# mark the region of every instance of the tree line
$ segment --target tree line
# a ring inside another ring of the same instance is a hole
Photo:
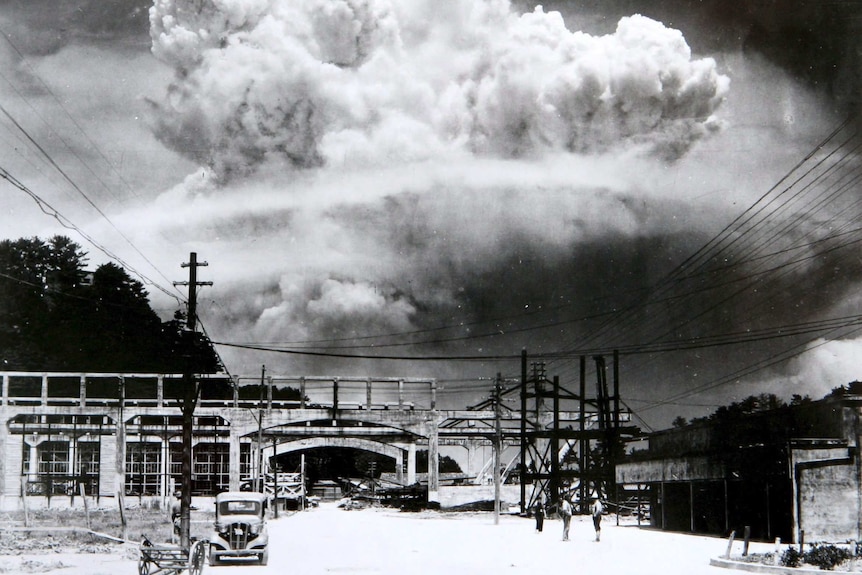
[[[210,341],[202,334],[188,331],[184,313],[178,310],[170,321],[162,321],[151,307],[143,284],[129,275],[125,269],[113,263],[102,264],[92,271],[87,270],[87,253],[68,237],[57,235],[46,241],[36,237],[0,241],[0,358],[3,370],[39,371],[136,372],[167,373],[216,373],[221,371],[220,363]]]

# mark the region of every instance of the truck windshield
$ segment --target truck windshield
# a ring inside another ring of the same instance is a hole
[[[244,514],[259,514],[261,507],[260,503],[256,501],[243,500],[239,501],[224,501],[219,504],[219,515]]]

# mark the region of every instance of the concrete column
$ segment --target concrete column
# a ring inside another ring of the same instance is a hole
[[[403,398],[404,380],[399,378],[398,383],[398,408],[399,410],[403,409]]]
[[[479,449],[483,448],[482,442],[472,439],[468,439],[465,444],[465,448],[467,449],[467,466],[466,473],[470,475],[478,475],[482,469],[484,461],[482,456],[477,456]],[[479,462],[479,465],[477,469],[477,462]]]
[[[432,379],[430,385],[431,400],[430,407],[431,410],[436,410],[437,383],[436,379]]]
[[[372,385],[371,380],[369,377],[366,381],[366,408],[371,411],[372,408]]]
[[[117,440],[116,435],[112,435],[108,434],[101,437],[100,445],[99,490],[100,496],[105,496],[114,495],[116,476],[115,469],[116,465],[111,465],[110,462],[116,459]]]
[[[169,438],[165,434],[161,439],[161,450],[160,473],[161,480],[160,483],[160,489],[162,498],[168,500],[172,497],[170,481],[170,449]]]
[[[48,399],[48,378],[47,374],[43,374],[41,384],[41,405],[47,405]]]
[[[80,379],[80,385],[79,389],[80,405],[82,407],[86,407],[86,376],[81,374]]]
[[[28,444],[29,454],[29,462],[27,472],[28,475],[35,478],[38,474],[38,444]]]
[[[126,450],[126,431],[123,410],[121,407],[117,421],[116,440],[115,463],[114,468],[115,474],[114,487],[115,495],[122,497],[125,492],[125,472]]]
[[[306,377],[300,377],[300,408],[303,409],[305,408],[306,386]]]
[[[68,472],[71,476],[77,474],[77,470],[75,469],[75,465],[77,457],[77,438],[72,435],[69,439]]]
[[[439,464],[438,460],[439,438],[437,417],[434,415],[429,423],[428,454],[428,501],[439,503],[440,499],[439,494]]]
[[[407,485],[412,485],[416,483],[416,446],[415,442],[408,443],[407,460]]]
[[[240,490],[241,476],[241,463],[240,431],[232,423],[229,433],[229,490],[236,491]]]
[[[8,374],[4,374],[2,378],[2,398],[0,398],[0,405],[4,405],[4,406],[8,404],[9,388],[9,378]]]
[[[269,413],[272,409],[273,393],[273,379],[271,376],[267,378],[267,410]]]
[[[6,459],[9,452],[7,441],[8,434],[7,417],[5,410],[2,410],[2,421],[0,421],[0,454],[3,454],[0,457],[0,503],[3,503],[3,497],[6,492]],[[18,450],[19,455],[22,451]]]
[[[404,455],[403,451],[399,450],[399,452],[395,459],[396,482],[400,485],[404,485]]]
[[[164,404],[164,375],[157,375],[157,406],[161,408]]]

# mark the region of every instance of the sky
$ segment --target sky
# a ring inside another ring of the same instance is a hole
[[[88,251],[91,266],[117,260],[146,284],[154,308],[167,320],[180,305],[190,251],[209,266],[200,268],[198,315],[231,373],[312,375],[433,377],[439,381],[441,407],[462,407],[488,395],[495,375],[518,378],[522,349],[568,389],[578,390],[579,356],[587,356],[588,390],[596,385],[594,356],[620,351],[620,396],[647,429],[666,428],[675,416],[698,417],[755,393],[819,396],[860,377],[857,316],[862,268],[855,254],[858,189],[853,134],[859,87],[858,13],[851,3],[745,2],[731,10],[719,1],[557,1],[538,6],[521,1],[251,0],[8,0],[0,4],[0,167],[33,194],[0,182],[4,238],[66,234]]]

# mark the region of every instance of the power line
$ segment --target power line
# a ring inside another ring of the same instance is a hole
[[[0,103],[0,112],[8,118],[21,132],[27,139],[63,177],[106,222],[111,226],[128,245],[167,282],[170,283],[164,275],[155,265],[113,222],[88,196],[77,184],[53,159],[48,153]],[[139,274],[148,284],[157,285],[144,276]],[[163,291],[168,292],[163,288],[156,286]]]
[[[146,285],[151,285],[181,303],[180,297],[162,287],[128,264],[120,257],[101,244],[70,220],[64,216],[55,208],[11,174],[0,165],[0,177],[29,196],[37,205],[42,212],[53,218],[63,227],[76,232],[98,250],[111,259],[117,261],[123,267],[142,279]]]

